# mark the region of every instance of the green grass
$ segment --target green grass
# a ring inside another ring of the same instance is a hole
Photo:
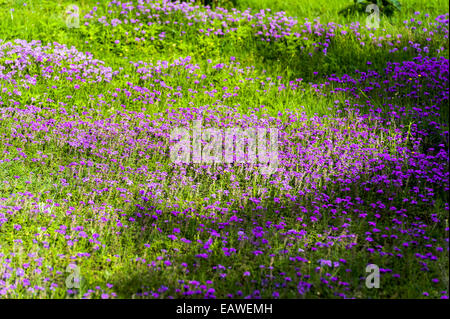
[[[230,174],[223,174],[213,181],[206,175],[199,176],[190,171],[193,182],[180,186],[175,170],[164,155],[146,158],[135,153],[125,159],[122,165],[132,167],[146,166],[155,171],[168,171],[168,176],[160,179],[167,198],[156,206],[163,212],[157,221],[149,216],[136,217],[134,202],[126,202],[118,190],[102,193],[93,191],[110,185],[99,185],[91,179],[95,175],[105,180],[119,180],[125,185],[123,178],[132,176],[133,184],[128,187],[129,198],[137,202],[139,189],[147,180],[146,176],[123,173],[117,164],[106,172],[88,168],[76,172],[78,179],[73,179],[73,171],[55,174],[59,166],[82,160],[97,160],[93,154],[82,153],[60,141],[50,140],[40,145],[31,145],[25,140],[9,137],[18,113],[6,112],[7,116],[0,125],[0,135],[3,141],[8,140],[14,146],[0,145],[0,154],[10,159],[20,156],[18,148],[24,150],[29,157],[2,164],[0,172],[0,198],[25,190],[42,196],[31,200],[17,195],[1,203],[8,207],[21,206],[20,213],[13,213],[14,223],[23,226],[19,233],[10,222],[2,226],[0,236],[2,258],[14,251],[11,264],[19,266],[33,253],[43,258],[42,273],[30,277],[31,285],[49,286],[49,282],[58,283],[58,288],[35,292],[32,296],[23,288],[7,298],[68,298],[64,284],[67,277],[66,267],[77,253],[90,252],[91,258],[78,257],[77,261],[82,273],[81,295],[92,289],[96,291],[90,297],[100,297],[101,290],[109,291],[104,283],[112,283],[117,296],[123,298],[137,297],[136,292],[155,291],[163,284],[170,287],[176,286],[178,280],[212,280],[217,293],[241,290],[244,297],[260,288],[262,297],[271,298],[271,293],[281,285],[286,284],[282,298],[298,298],[297,287],[298,281],[284,282],[284,276],[296,277],[292,262],[282,254],[253,256],[254,247],[249,241],[229,242],[227,246],[240,247],[235,255],[228,257],[221,252],[222,244],[218,240],[212,248],[211,259],[202,261],[195,257],[197,240],[207,241],[211,234],[197,231],[202,223],[205,230],[227,220],[227,216],[218,216],[216,220],[209,219],[203,198],[221,189],[229,189],[230,195],[217,200],[239,199],[243,189],[230,189]],[[215,99],[205,96],[190,99],[187,88],[193,87],[193,79],[187,79],[188,72],[180,68],[156,76],[169,85],[182,85],[183,97],[173,102],[166,98],[144,108],[142,103],[131,99],[140,97],[139,93],[131,90],[131,98],[121,94],[111,103],[111,97],[116,87],[126,87],[128,81],[136,85],[144,84],[129,61],[172,61],[179,57],[192,56],[192,63],[198,63],[202,72],[210,72],[208,81],[232,88],[246,82],[238,96],[225,99],[224,104],[235,105],[241,114],[254,114],[253,108],[265,105],[257,114],[267,113],[276,116],[280,111],[287,120],[286,110],[305,112],[306,116],[337,115],[334,100],[360,102],[345,95],[322,95],[315,91],[314,84],[323,82],[322,76],[334,73],[339,75],[367,69],[367,59],[372,62],[371,68],[382,71],[387,61],[398,62],[408,60],[417,54],[409,51],[391,55],[388,50],[369,45],[363,48],[352,37],[336,36],[326,56],[301,54],[294,38],[275,44],[257,41],[245,27],[239,36],[227,38],[188,35],[181,40],[167,30],[168,36],[164,42],[156,41],[144,46],[125,39],[120,45],[113,44],[111,31],[95,25],[72,29],[66,27],[63,11],[70,4],[77,3],[86,14],[98,1],[18,1],[0,0],[0,39],[7,41],[15,39],[39,40],[45,43],[59,42],[89,52],[115,70],[123,69],[111,82],[84,86],[79,90],[73,91],[73,84],[53,79],[43,81],[14,99],[22,105],[32,104],[34,97],[47,93],[46,98],[68,103],[67,110],[82,120],[113,115],[126,104],[126,110],[147,113],[150,119],[155,119],[158,112],[188,106],[190,102],[197,106],[216,103]],[[346,259],[349,271],[329,270],[355,288],[349,295],[359,298],[421,298],[424,291],[428,291],[431,297],[438,298],[442,290],[448,289],[448,252],[436,262],[429,264],[430,271],[425,273],[407,265],[417,261],[414,248],[404,250],[404,259],[390,259],[345,248],[353,238],[325,250],[307,253],[309,262],[299,264],[302,273],[312,275],[310,280],[319,283],[305,296],[328,298],[335,297],[320,280],[324,273],[314,271],[318,259]],[[283,11],[299,19],[320,17],[320,21],[342,24],[365,21],[365,15],[344,17],[337,13],[351,1],[236,0],[223,3],[241,9]],[[241,230],[250,234],[254,222],[261,223],[267,219],[275,223],[285,222],[292,229],[301,230],[299,208],[288,204],[283,208],[269,205],[262,213],[254,213],[255,205],[249,201],[244,203],[234,202],[229,208],[238,210],[245,223],[226,226],[230,234]],[[380,34],[403,34],[405,44],[410,40],[425,44],[425,39],[406,30],[402,21],[413,16],[415,11],[428,12],[431,18],[449,11],[447,1],[402,1],[402,10],[390,18],[382,17]],[[305,243],[314,243],[333,221],[326,216],[318,224],[309,224],[307,237],[300,241],[277,237],[276,232],[267,235],[275,245],[272,249],[276,253],[288,247],[293,250],[301,249]],[[360,279],[368,262],[394,269],[402,275],[399,279],[382,276],[383,289],[367,290]],[[97,244],[81,237],[68,248],[62,235],[54,231],[61,225],[83,226],[86,233],[101,233],[101,243]],[[433,212],[443,220],[449,219],[444,207],[449,195],[443,194],[433,207],[418,204],[415,213],[427,220]],[[216,63],[229,61],[234,56],[242,67],[255,66],[246,73],[240,73],[230,68],[212,71],[206,58]],[[262,181],[244,178],[250,174],[242,170],[238,178],[244,186],[266,186],[271,197],[281,196],[272,185],[261,185]],[[166,234],[174,227],[181,227],[185,237],[192,241],[191,245],[168,241]],[[170,214],[170,205],[179,205],[179,211],[193,204],[201,213],[188,213],[189,224],[180,217]],[[376,202],[381,197],[372,193],[364,194],[357,184],[348,194],[364,197],[366,203]],[[297,78],[304,78],[299,90],[279,91],[277,87]],[[365,221],[353,222],[349,231],[363,236],[370,228]],[[449,247],[443,235],[443,224],[430,231],[438,240],[437,245]],[[38,115],[46,119],[67,120],[67,116],[44,110]],[[127,145],[120,139],[120,134],[111,140],[118,150],[125,152]],[[430,43],[431,51],[444,45],[443,56],[448,57],[448,42]],[[397,140],[379,138],[384,147],[395,150]],[[338,183],[329,187],[335,192],[333,199],[345,194]],[[344,130],[325,121],[324,128],[332,137],[333,130]],[[312,211],[314,198],[305,198],[303,204]],[[407,127],[413,120],[403,117],[397,124]],[[372,104],[382,107],[386,100],[373,98]],[[390,227],[391,219],[382,217],[378,223]],[[415,103],[403,96],[399,102],[407,106]],[[438,122],[448,124],[445,108]],[[429,281],[438,276],[441,282],[432,288]],[[259,84],[268,77],[273,79],[275,85]],[[79,201],[94,200],[96,209]],[[403,208],[400,196],[391,203]],[[201,186],[194,192],[190,186],[197,181]],[[131,119],[129,124],[139,127],[139,119]],[[233,269],[211,269],[223,264]],[[70,181],[64,188],[61,184],[61,177]],[[107,212],[108,220],[100,221],[100,216]],[[409,236],[400,234],[399,241],[408,240]],[[65,203],[60,207],[52,207],[52,202]],[[188,273],[181,262],[186,262],[191,269]],[[176,292],[160,292],[162,298]],[[74,207],[73,213],[67,214],[68,206]],[[153,268],[146,265],[151,261],[156,261]],[[249,76],[259,80],[245,82]],[[13,88],[12,84],[1,83],[4,87]],[[103,1],[98,11],[106,10]],[[351,137],[341,143],[355,142]],[[250,271],[250,277],[241,276],[246,271]],[[116,226],[119,219],[126,227]],[[387,192],[382,199],[387,201],[390,196]],[[162,263],[170,257],[171,265]],[[38,70],[25,70],[33,75]],[[390,134],[395,135],[395,128],[390,128]],[[13,244],[19,238],[23,243]],[[6,269],[0,264],[0,273]],[[67,102],[66,95],[73,95]],[[280,275],[287,268],[289,273]],[[364,140],[368,145],[374,141]]]

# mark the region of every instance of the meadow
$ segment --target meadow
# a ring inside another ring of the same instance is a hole
[[[353,1],[335,0],[217,0],[210,7],[195,1],[142,0],[136,1],[0,0],[0,298],[106,298],[416,298],[449,299],[449,6],[447,1],[402,0],[400,10],[381,14],[378,28],[367,26],[367,12],[341,13]],[[190,128],[196,119],[208,128],[277,128],[279,165],[274,174],[264,174],[255,163],[174,163],[169,156],[173,128]],[[368,264],[379,268],[379,288],[367,287]]]

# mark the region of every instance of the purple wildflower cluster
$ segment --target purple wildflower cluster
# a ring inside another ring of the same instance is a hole
[[[56,43],[43,45],[38,41],[0,42],[0,89],[1,165],[8,172],[0,174],[0,232],[13,233],[14,243],[0,243],[10,253],[0,253],[0,296],[13,296],[19,291],[27,291],[31,296],[44,297],[65,283],[66,269],[51,266],[60,260],[87,267],[95,263],[99,270],[113,269],[120,260],[147,275],[169,278],[158,287],[144,285],[132,296],[156,298],[201,297],[253,298],[309,295],[325,288],[333,297],[354,298],[364,283],[363,270],[352,267],[354,255],[364,252],[361,263],[378,262],[382,279],[396,285],[412,272],[429,278],[430,286],[441,285],[442,262],[448,255],[448,203],[449,181],[448,123],[440,115],[449,102],[448,59],[427,57],[428,51],[419,42],[409,41],[406,49],[415,49],[418,55],[410,61],[388,62],[384,70],[357,71],[353,74],[317,77],[317,82],[287,81],[280,77],[272,79],[251,66],[244,66],[234,59],[199,64],[190,56],[167,61],[129,61],[129,69],[114,70],[90,54]],[[139,1],[137,5],[112,0],[108,17],[96,17],[96,7],[86,16],[88,26],[96,22],[113,29],[122,24],[133,24],[137,42],[164,36],[164,32],[148,37],[146,29],[155,25],[171,25],[182,36],[196,26],[195,32],[219,36],[236,33],[239,25],[248,24],[255,36],[265,41],[278,41],[290,37],[303,39],[324,50],[335,36],[345,36],[343,26],[332,23],[306,22],[302,24],[282,13],[271,14],[266,10],[254,14],[217,8],[201,10],[194,3]],[[170,133],[174,127],[189,128],[194,120],[202,120],[204,127],[278,128],[279,167],[274,174],[262,174],[255,163],[178,164],[169,161]],[[448,13],[425,26],[418,20],[405,21],[408,28],[432,39],[448,39]],[[308,94],[328,98],[335,115],[309,115],[299,101]],[[400,36],[363,37],[359,23],[349,27],[357,41],[395,48],[405,45]],[[115,298],[118,293],[106,274],[103,287],[90,283],[84,298]],[[241,105],[249,95],[262,98],[268,94],[287,106],[275,114],[268,105],[251,105],[245,113]],[[136,256],[111,254],[112,246],[135,246]],[[405,270],[405,256],[414,255],[414,262]],[[448,291],[440,291],[440,297],[448,299]],[[71,288],[65,291],[68,296],[78,293]],[[38,91],[39,86],[47,87],[47,92]],[[123,35],[114,34],[120,42]]]
[[[108,30],[106,34],[117,44],[144,43],[148,41],[164,41],[169,37],[182,38],[192,34],[209,37],[230,37],[234,39],[247,37],[247,33],[260,41],[267,42],[288,41],[296,44],[301,51],[305,51],[312,55],[314,51],[320,51],[326,55],[329,47],[338,36],[351,37],[361,46],[372,45],[379,48],[383,47],[388,48],[390,53],[411,49],[418,53],[423,52],[428,53],[434,44],[432,40],[439,36],[439,38],[448,40],[448,14],[440,15],[432,19],[429,15],[418,12],[414,18],[404,21],[405,28],[409,29],[412,37],[406,38],[401,34],[391,35],[384,28],[382,33],[370,32],[371,28],[357,22],[347,25],[343,25],[332,22],[323,25],[318,18],[311,21],[306,17],[304,23],[294,18],[287,16],[285,12],[272,13],[270,9],[263,9],[255,13],[250,10],[240,11],[236,9],[229,10],[218,7],[214,9],[197,5],[191,2],[175,2],[168,0],[158,1],[144,0],[136,4],[131,2],[112,1],[107,4],[107,15],[99,16],[97,7],[93,7],[91,11],[84,16],[86,27],[96,23]],[[120,28],[124,25],[132,26],[129,28]],[[437,47],[438,52],[442,51],[443,47]],[[171,32],[167,33],[169,27]]]

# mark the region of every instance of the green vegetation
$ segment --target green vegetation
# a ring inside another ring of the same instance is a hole
[[[165,10],[145,5],[126,9],[104,1],[0,0],[0,298],[181,298],[353,298],[439,298],[448,296],[448,57],[448,1],[401,1],[401,9],[382,15],[379,29],[365,28],[367,12],[355,9],[339,14],[351,1],[329,0],[212,0],[212,10],[191,3],[192,11],[173,9],[181,4],[152,0]],[[200,164],[175,165],[168,155],[170,128],[183,126],[200,117],[209,128],[276,126],[280,131],[281,170],[268,178],[251,165]],[[364,280],[367,263],[381,266],[381,289],[367,289]],[[80,268],[81,285],[78,289],[66,285],[72,263]],[[67,9],[75,3],[80,11],[80,25],[69,29]]]

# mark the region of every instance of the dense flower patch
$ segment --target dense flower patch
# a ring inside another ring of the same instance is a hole
[[[0,297],[68,297],[80,293],[83,298],[143,297],[158,298],[196,297],[205,298],[280,298],[319,297],[366,298],[365,284],[366,264],[379,264],[385,296],[425,296],[448,299],[448,200],[449,184],[448,121],[448,57],[438,55],[448,48],[448,14],[432,19],[419,13],[415,16],[428,19],[426,25],[416,18],[404,22],[414,36],[407,40],[401,35],[374,35],[363,25],[322,24],[318,21],[300,23],[282,13],[274,13],[202,8],[191,3],[140,1],[136,4],[111,1],[107,16],[97,17],[95,8],[86,16],[85,28],[98,24],[109,29],[112,43],[164,40],[170,29],[178,37],[191,32],[214,36],[245,36],[248,27],[254,37],[268,42],[303,41],[325,53],[336,37],[355,37],[360,45],[388,46],[392,54],[397,50],[413,51],[414,58],[400,63],[387,61],[383,70],[359,70],[349,74],[316,76],[314,83],[271,76],[232,57],[218,61],[199,61],[189,55],[161,61],[127,61],[125,67],[114,68],[90,54],[62,44],[20,40],[0,42],[0,238]],[[255,163],[174,163],[170,161],[171,131],[175,128],[192,129],[193,120],[201,120],[204,128],[278,128],[279,167],[274,174],[262,174]],[[67,287],[67,274],[77,265],[81,270],[81,288]],[[310,97],[325,100],[326,115],[308,112]],[[419,278],[426,291],[395,291]]]
[[[297,19],[287,16],[285,12],[272,13],[270,9],[262,10],[254,15],[249,10],[241,11],[234,9],[230,11],[222,8],[211,9],[202,7],[189,2],[174,2],[166,0],[159,2],[147,0],[135,4],[131,2],[112,1],[107,4],[108,9],[107,16],[99,16],[95,6],[85,17],[87,26],[93,23],[97,23],[111,30],[111,35],[117,45],[122,41],[130,42],[163,41],[170,33],[181,38],[189,32],[199,33],[205,36],[244,36],[245,32],[252,32],[253,36],[262,41],[277,41],[288,38],[298,39],[303,44],[302,49],[310,45],[319,49],[326,53],[332,39],[338,35],[353,37],[363,46],[367,43],[372,43],[380,47],[385,46],[392,47],[391,52],[399,50],[398,44],[405,44],[402,40],[403,34],[393,35],[386,33],[379,36],[373,33],[364,32],[369,28],[359,23],[344,26],[331,22],[323,25],[317,18],[312,21],[299,22]],[[417,12],[415,17],[403,22],[405,26],[420,37],[426,37],[426,41],[431,44],[431,40],[435,34],[442,34],[444,39],[448,39],[448,14],[436,16],[431,22],[429,14],[421,14]],[[423,50],[428,51],[429,47],[421,47],[421,43],[411,43],[419,53]],[[120,25],[132,25],[132,29],[122,29]],[[423,22],[423,18],[430,21]]]

